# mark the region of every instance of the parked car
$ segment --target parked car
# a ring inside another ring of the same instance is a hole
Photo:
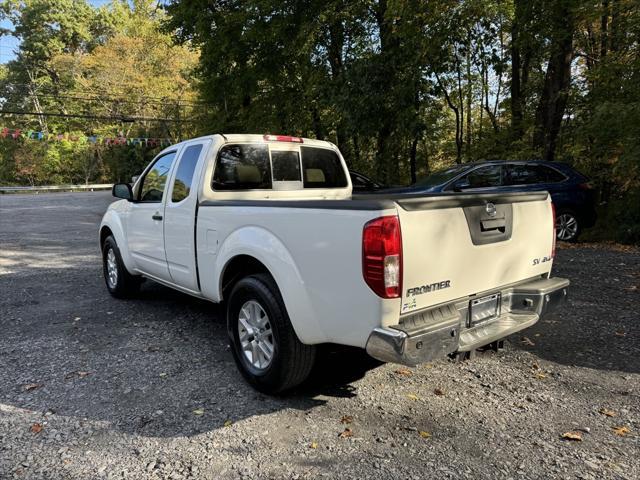
[[[352,187],[352,191],[355,193],[363,193],[374,192],[385,188],[385,186],[375,181],[363,174],[359,172],[353,170],[349,170],[349,174],[351,179]]]
[[[145,277],[190,295],[215,302],[225,302],[227,331],[233,356],[243,376],[259,390],[273,394],[295,386],[307,377],[315,361],[316,344],[330,343],[361,347],[378,360],[414,365],[450,354],[464,355],[532,325],[566,297],[568,280],[549,276],[554,256],[555,236],[551,202],[547,192],[393,195],[371,194],[355,199],[345,161],[336,147],[328,142],[284,136],[260,135],[214,135],[182,142],[162,150],[131,187],[129,183],[114,184],[113,195],[122,199],[111,204],[98,229],[106,288],[115,297],[132,296]]]
[[[493,192],[497,193],[519,191],[532,191],[547,190],[551,195],[556,214],[556,228],[557,238],[564,241],[576,241],[583,229],[594,225],[596,218],[596,195],[587,177],[578,172],[567,164],[556,162],[532,161],[487,161],[457,165],[430,175],[420,180],[415,185],[384,191],[390,193],[476,192]]]

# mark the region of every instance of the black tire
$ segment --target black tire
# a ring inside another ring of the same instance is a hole
[[[139,290],[140,285],[143,281],[142,277],[133,275],[129,273],[124,265],[118,246],[113,236],[108,236],[103,243],[102,247],[103,269],[103,274],[107,288],[110,294],[117,298],[128,298],[136,294]],[[114,281],[109,274],[108,260],[111,250],[115,257],[115,264],[117,275]]]
[[[577,241],[582,229],[582,223],[578,215],[571,210],[563,209],[556,212],[556,230],[557,240],[573,243]]]
[[[302,344],[298,338],[291,324],[282,298],[275,282],[269,274],[255,274],[244,278],[237,282],[233,288],[227,304],[227,326],[230,344],[236,364],[244,377],[252,386],[263,393],[276,394],[286,391],[302,383],[308,376],[314,364],[316,351],[315,346]],[[256,368],[248,358],[244,351],[240,340],[239,323],[240,311],[250,301],[257,302],[268,318],[269,339],[273,346],[271,361],[263,368]]]

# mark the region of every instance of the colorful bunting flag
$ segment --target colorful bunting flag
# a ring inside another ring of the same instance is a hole
[[[25,139],[52,142],[50,141],[85,142],[108,146],[123,146],[127,145],[139,147],[156,147],[169,146],[179,141],[175,141],[169,138],[152,138],[140,137],[132,138],[120,136],[111,137],[91,135],[90,136],[70,134],[66,133],[60,134],[46,133],[39,131],[29,130],[25,132],[20,129],[10,129],[5,127],[0,129],[0,138],[9,138],[17,140],[21,138]]]

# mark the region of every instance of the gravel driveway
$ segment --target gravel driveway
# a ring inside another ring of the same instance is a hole
[[[123,302],[109,297],[102,279],[96,227],[111,197],[102,192],[27,196],[0,196],[0,478],[84,479],[107,478],[155,479],[204,478],[417,478],[640,478],[640,252],[630,249],[588,245],[559,248],[554,272],[571,279],[570,301],[561,311],[507,342],[504,350],[461,363],[444,360],[412,369],[376,364],[358,351],[326,348],[313,378],[288,397],[272,398],[253,391],[238,374],[227,346],[222,309],[146,281],[138,299]],[[567,432],[579,441],[560,438]]]

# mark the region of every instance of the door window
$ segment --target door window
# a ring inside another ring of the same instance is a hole
[[[139,201],[154,203],[161,202],[170,170],[176,155],[175,150],[158,158],[150,169],[146,173],[141,182],[139,197]]]
[[[201,152],[203,148],[202,144],[188,146],[180,158],[173,186],[171,198],[172,203],[177,203],[185,199],[189,196],[191,189],[196,166]]]
[[[497,187],[502,185],[502,167],[499,165],[490,165],[492,166],[481,167],[473,171],[466,176],[468,187],[466,188],[478,188]]]

